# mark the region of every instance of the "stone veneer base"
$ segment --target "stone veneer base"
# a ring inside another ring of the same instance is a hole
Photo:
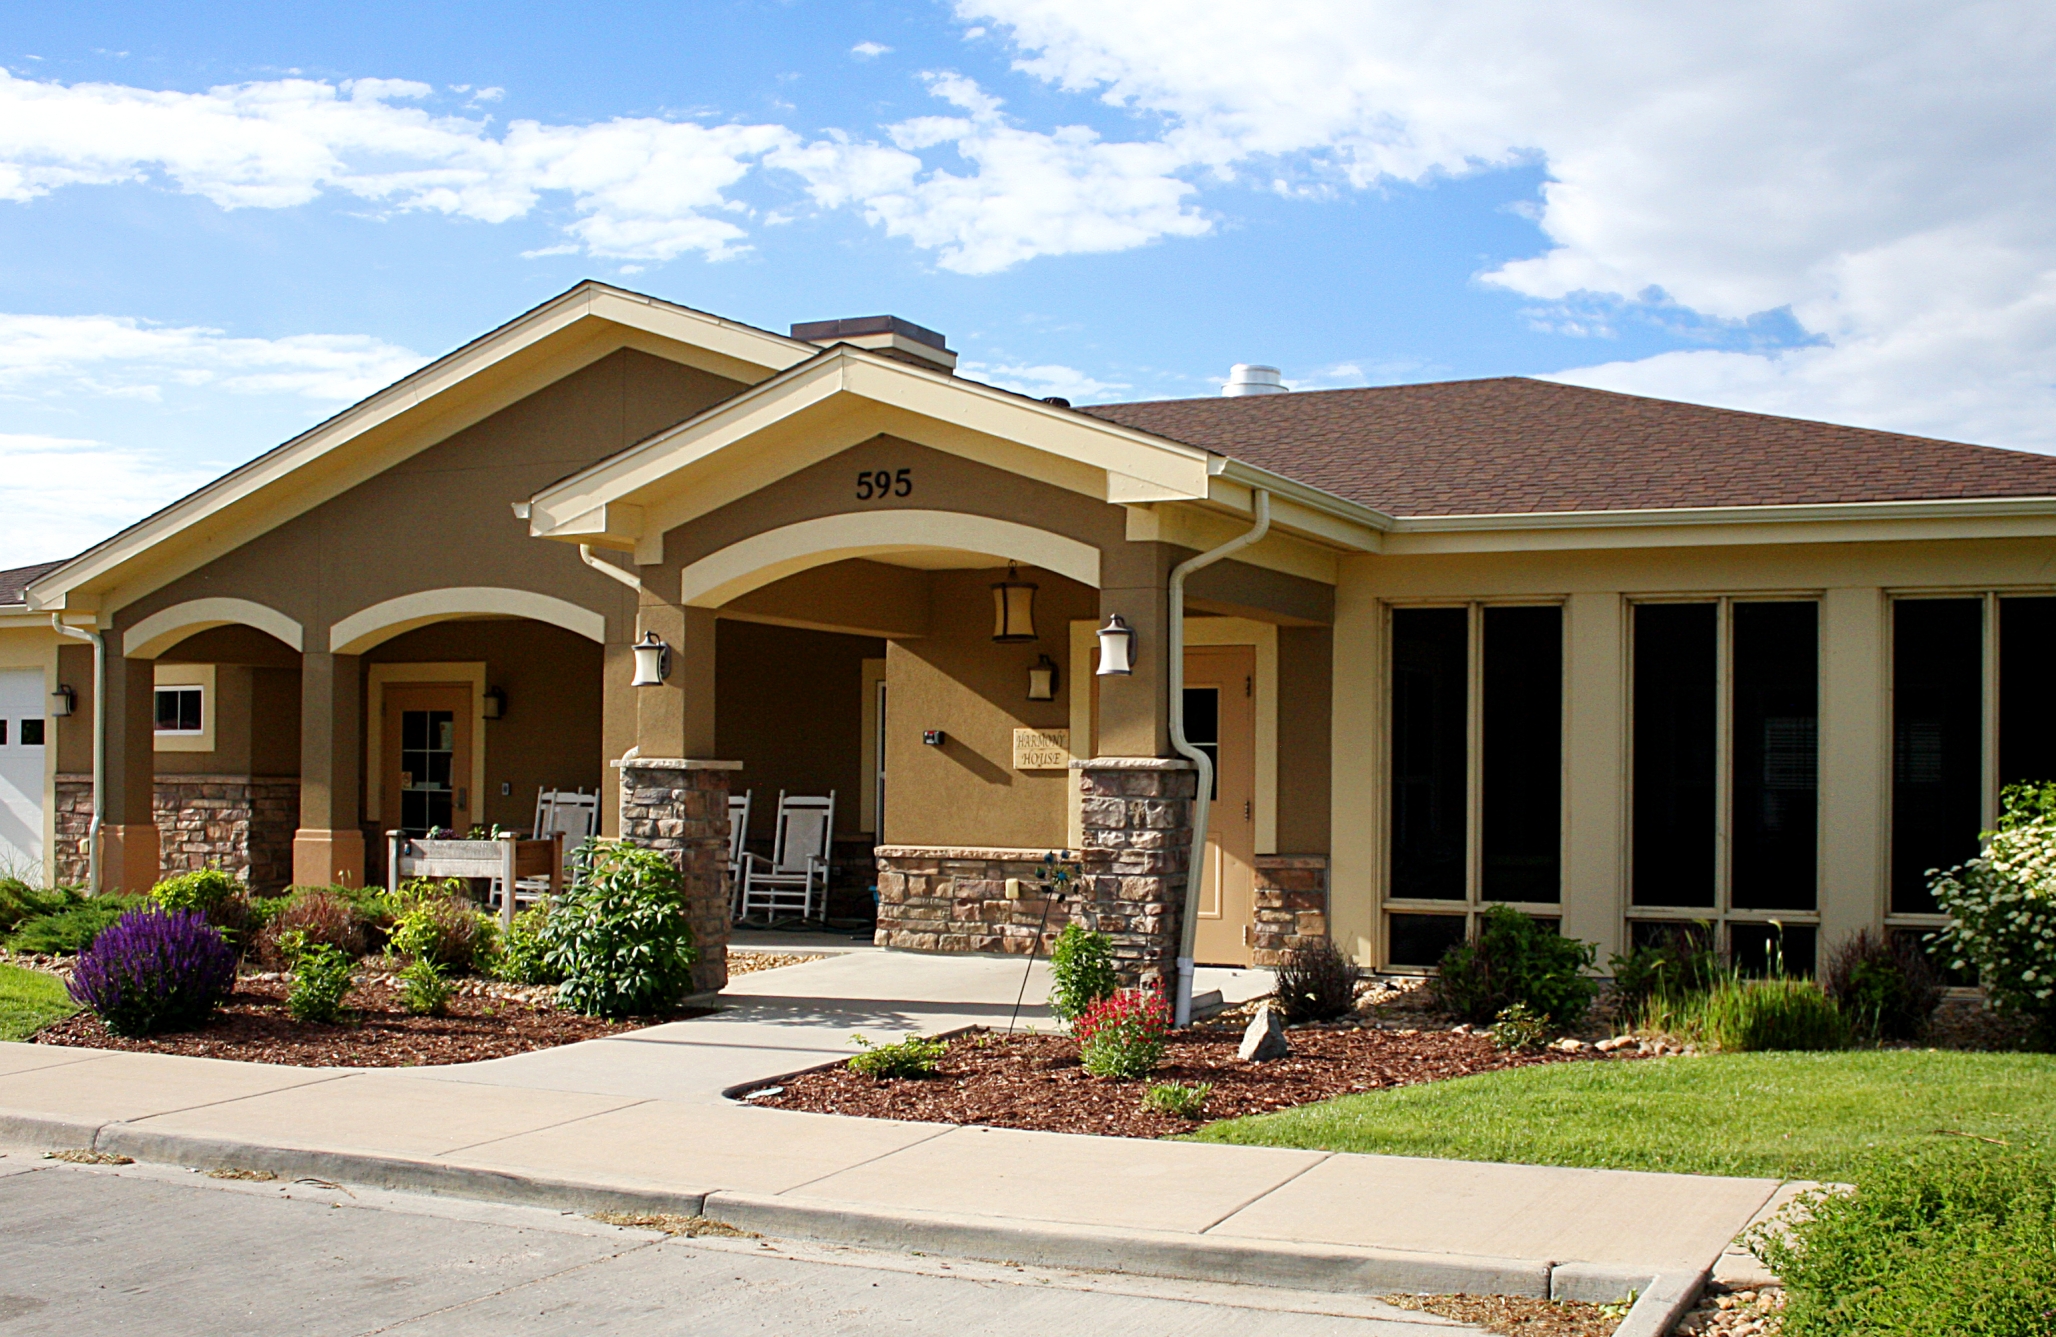
[[[1258,855],[1255,859],[1255,920],[1252,944],[1252,965],[1273,968],[1328,938],[1328,860],[1326,856]]]
[[[729,773],[740,765],[687,759],[630,759],[622,762],[622,839],[667,852],[679,866],[685,878],[688,916],[700,954],[693,974],[696,992],[710,992],[724,988],[728,978],[726,955],[730,931],[730,902],[727,875]]]
[[[153,795],[153,817],[159,833],[159,875],[165,876],[212,867],[232,873],[258,893],[274,894],[290,883],[292,875],[292,841],[298,818],[300,782],[297,778],[194,774],[157,777]],[[60,882],[83,884],[89,875],[87,847],[92,805],[91,776],[60,775],[56,782],[55,877]]]

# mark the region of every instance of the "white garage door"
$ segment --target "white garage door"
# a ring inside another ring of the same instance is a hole
[[[43,671],[36,669],[0,669],[0,874],[14,874],[40,884],[42,877],[46,722]]]

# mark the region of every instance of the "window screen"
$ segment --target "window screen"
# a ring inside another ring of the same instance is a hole
[[[1982,810],[1982,601],[1977,599],[1900,600],[1894,604],[1891,907],[1894,913],[1933,913],[1937,909],[1927,884],[1927,871],[1958,864],[1978,853]]]
[[[1399,609],[1393,613],[1392,837],[1391,894],[1396,898],[1466,900],[1467,688],[1469,610],[1465,608]],[[1460,935],[1464,921],[1455,920]]]
[[[1732,831],[1731,906],[1745,909],[1812,910],[1816,905],[1817,772],[1818,768],[1817,607],[1813,602],[1737,603],[1733,607]]]
[[[1550,903],[1560,901],[1562,616],[1560,607],[1488,607],[1483,610],[1482,681],[1482,897],[1487,900]]]

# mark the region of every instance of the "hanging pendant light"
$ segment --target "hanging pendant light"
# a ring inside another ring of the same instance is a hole
[[[631,686],[661,686],[668,674],[669,646],[653,631],[646,631],[641,639],[633,645],[635,668]]]
[[[995,621],[992,639],[999,643],[1029,642],[1038,639],[1033,620],[1033,602],[1037,584],[1019,580],[1016,566],[1010,562],[1006,580],[992,585],[995,609]]]
[[[1032,701],[1049,701],[1055,698],[1058,670],[1058,666],[1046,653],[1039,656],[1036,664],[1031,666],[1028,671],[1029,684],[1026,698]]]
[[[1110,616],[1108,623],[1097,631],[1100,653],[1097,676],[1124,676],[1133,674],[1133,650],[1135,633],[1117,612]]]

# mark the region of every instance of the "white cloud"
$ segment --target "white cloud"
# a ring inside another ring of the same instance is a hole
[[[1538,217],[1549,248],[1484,277],[1518,293],[1552,301],[1589,292],[1637,301],[1653,290],[1703,316],[1729,321],[1780,308],[1826,345],[1767,354],[1695,351],[1566,374],[1568,378],[2007,443],[2056,448],[2056,326],[2048,308],[2056,248],[2056,14],[2043,7],[1934,2],[1891,7],[1839,0],[1801,7],[1761,0],[1695,7],[1612,0],[1546,7],[1506,0],[1424,6],[1393,0],[1308,0],[1269,8],[1259,24],[1226,0],[957,0],[959,18],[1003,25],[1025,55],[1020,67],[1047,81],[1162,120],[1160,172],[1200,171],[1268,186],[1280,161],[1347,189],[1539,160],[1549,176]]]
[[[1054,364],[1029,365],[1013,364],[990,364],[967,360],[959,363],[958,375],[1036,398],[1063,397],[1076,404],[1106,399],[1114,392],[1132,389],[1128,383],[1100,380],[1072,367]]]
[[[149,452],[118,448],[98,441],[37,435],[0,433],[0,458],[5,458],[8,478],[7,524],[4,545],[0,545],[0,565],[9,568],[69,557],[206,482],[215,471],[178,467]]]
[[[851,54],[861,60],[868,60],[892,52],[895,48],[873,41],[866,40],[855,45],[849,50]]]
[[[694,250],[718,259],[743,248],[744,231],[728,217],[740,207],[725,194],[765,152],[798,141],[779,125],[705,125],[637,117],[558,127],[520,119],[495,136],[490,120],[438,115],[416,104],[434,94],[430,86],[405,80],[360,78],[337,85],[299,78],[220,87],[194,94],[103,84],[65,84],[21,79],[0,71],[0,199],[26,201],[64,187],[161,179],[226,208],[286,208],[336,190],[398,210],[428,210],[495,223],[528,215],[547,193],[563,193],[581,216],[566,229],[591,255],[660,262]],[[474,93],[473,103],[496,99],[499,89]]]
[[[289,395],[336,405],[360,399],[424,364],[427,359],[407,349],[364,335],[302,335],[273,339],[232,337],[217,329],[157,325],[129,317],[0,315],[0,401],[51,400],[79,396],[161,401],[168,390],[208,388],[244,395]]]
[[[826,209],[857,202],[871,222],[921,247],[939,251],[942,268],[969,274],[994,273],[1038,256],[1125,250],[1166,235],[1192,236],[1209,231],[1212,224],[1188,202],[1195,188],[1170,174],[1181,165],[1174,150],[1157,142],[1107,142],[1087,126],[1067,126],[1048,133],[1020,128],[1002,113],[1003,103],[960,74],[927,75],[930,91],[968,114],[915,118],[887,127],[893,146],[853,142],[844,134],[772,154],[766,161],[804,176],[817,203]],[[970,175],[929,167],[918,154],[946,146],[976,168]]]

